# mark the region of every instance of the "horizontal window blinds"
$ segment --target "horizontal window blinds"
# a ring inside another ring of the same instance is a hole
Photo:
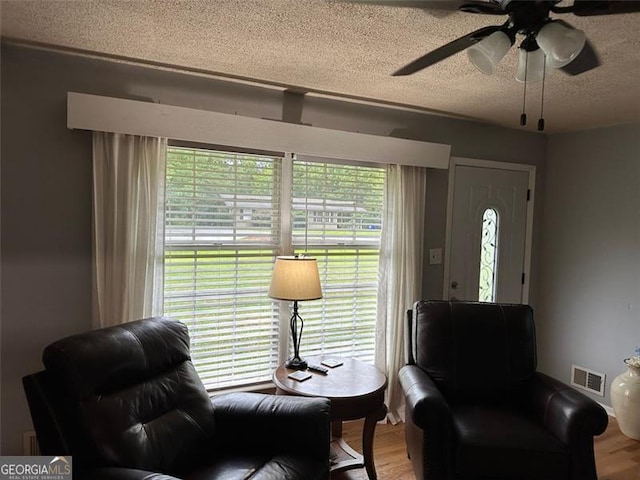
[[[384,168],[309,162],[293,162],[293,244],[296,253],[304,253],[317,258],[323,290],[323,299],[300,304],[300,311],[305,323],[302,347],[303,356],[323,353],[339,356],[353,356],[369,362],[374,360],[378,267],[385,174]]]
[[[302,357],[323,353],[339,356],[354,356],[372,363],[374,352],[378,261],[380,242],[385,169],[370,166],[298,161],[265,155],[248,154],[172,146],[168,150],[166,185],[164,314],[187,323],[190,331],[192,358],[205,386],[210,390],[241,387],[270,381],[273,370],[286,359],[287,349],[279,347],[280,329],[287,332],[290,313],[287,305],[269,298],[268,293],[275,256],[281,253],[306,253],[317,258],[323,291],[322,300],[300,302],[300,312],[305,322],[301,348]]]
[[[278,309],[267,295],[275,255],[280,243],[279,207],[280,163],[279,158],[173,147],[168,152],[166,181],[164,314],[187,323],[190,331],[192,358],[205,386],[210,389],[218,389],[270,380],[273,368],[278,365]]]

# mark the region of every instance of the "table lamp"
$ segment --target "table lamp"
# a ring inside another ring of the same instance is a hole
[[[293,311],[290,321],[290,327],[294,350],[293,356],[285,363],[285,367],[297,370],[303,370],[307,368],[307,362],[300,357],[299,350],[303,327],[303,321],[298,312],[298,301],[314,300],[322,298],[322,293],[316,258],[297,256],[277,256],[274,267],[268,297],[279,300],[293,301]],[[298,330],[298,321],[300,325]]]

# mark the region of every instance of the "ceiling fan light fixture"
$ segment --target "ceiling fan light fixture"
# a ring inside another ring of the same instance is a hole
[[[497,31],[486,37],[481,41],[467,49],[467,54],[470,62],[479,70],[483,73],[489,75],[494,74],[498,64],[511,47],[513,42],[509,36],[502,31]]]
[[[584,47],[586,40],[585,33],[581,30],[571,28],[563,23],[550,21],[541,28],[536,37],[536,40],[541,50],[545,53],[548,58],[548,66],[555,68],[560,68],[566,66],[577,57]]]
[[[515,79],[519,82],[523,83],[524,82],[533,83],[541,81],[545,77],[549,77],[553,71],[553,67],[548,63],[548,58],[540,48],[528,52],[523,48],[519,48],[519,61]]]

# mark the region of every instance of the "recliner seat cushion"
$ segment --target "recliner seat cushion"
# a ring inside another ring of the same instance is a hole
[[[491,476],[522,479],[537,478],[554,479],[547,477],[551,471],[556,478],[567,478],[569,468],[566,447],[541,426],[518,412],[510,410],[478,406],[462,406],[452,407],[454,431],[458,439],[456,457],[456,470],[459,474],[491,477]]]

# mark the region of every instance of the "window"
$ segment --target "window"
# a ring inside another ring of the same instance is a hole
[[[484,302],[496,302],[496,280],[498,243],[497,245],[498,231],[498,214],[496,210],[489,208],[484,211],[482,221],[482,229],[480,251],[480,266],[479,289],[479,301]]]
[[[374,357],[378,264],[381,236],[381,223],[385,172],[384,168],[309,162],[293,162],[293,217],[299,219],[308,215],[309,223],[295,221],[293,231],[293,245],[296,254],[306,252],[317,259],[323,290],[323,300],[301,304],[300,309],[305,325],[302,347],[305,355],[324,353],[356,357],[372,363]]]
[[[193,361],[206,387],[214,390],[269,381],[274,368],[285,359],[284,349],[279,348],[280,303],[267,297],[275,255],[306,252],[318,258],[324,296],[323,300],[301,303],[300,312],[305,321],[301,352],[305,356],[323,352],[356,356],[369,361],[373,359],[378,256],[380,241],[384,168],[294,161],[290,158],[176,147],[168,149],[166,184],[164,310],[166,315],[184,321],[190,328]]]
[[[193,361],[206,386],[210,388],[223,388],[269,378],[273,365],[277,363],[278,317],[272,301],[264,294],[269,285],[273,261],[279,247],[279,194],[280,162],[277,158],[171,147],[168,151],[166,185],[164,314],[184,322],[189,326]]]

